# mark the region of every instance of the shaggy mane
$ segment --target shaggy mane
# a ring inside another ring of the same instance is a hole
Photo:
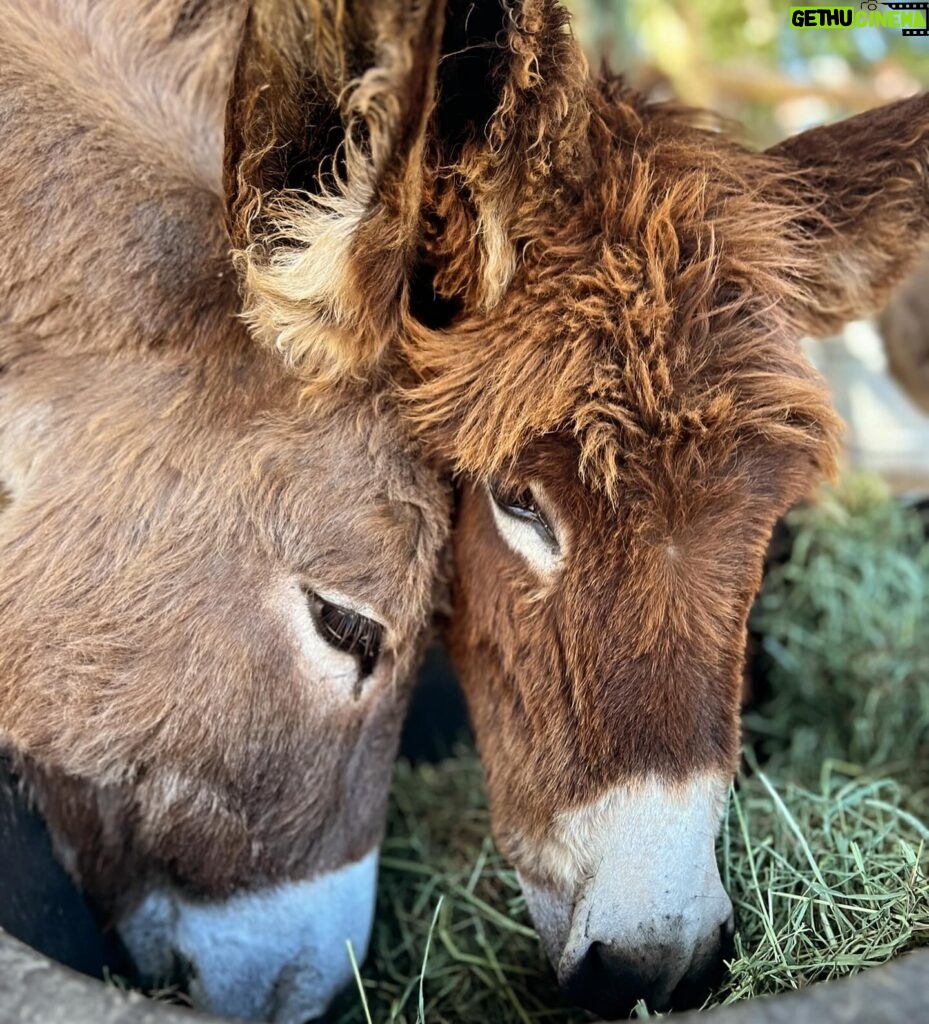
[[[437,332],[409,320],[404,352],[417,378],[404,389],[411,416],[458,470],[486,479],[507,472],[529,443],[556,432],[575,438],[581,475],[616,498],[623,474],[653,460],[702,462],[709,450],[724,458],[751,436],[803,451],[826,474],[834,470],[838,425],[823,384],[790,340],[801,333],[791,311],[809,302],[809,281],[815,280],[815,249],[809,225],[819,217],[816,205],[797,206],[798,173],[786,172],[782,162],[745,150],[721,134],[699,127],[700,112],[669,105],[648,105],[614,77],[589,87],[584,139],[550,153],[549,188],[515,187],[508,248],[521,255],[506,291],[486,308],[464,316]],[[428,259],[445,269],[434,281],[439,297],[465,294],[473,285],[475,264],[496,275],[505,272],[484,235],[479,204],[453,203],[446,185],[453,173],[447,166],[435,173]],[[538,173],[530,162],[523,165],[531,179]]]
[[[315,392],[374,375],[397,386],[417,427],[455,469],[486,479],[509,471],[530,444],[553,433],[574,439],[582,476],[615,498],[624,472],[651,473],[656,462],[720,465],[751,442],[833,473],[839,428],[822,381],[800,354],[797,340],[808,331],[822,336],[875,308],[898,280],[929,224],[926,96],[796,136],[762,154],[744,148],[700,111],[649,102],[607,71],[592,77],[560,0],[419,0],[344,8],[337,0],[315,0],[301,15],[305,31],[289,44],[273,39],[269,58],[244,64],[237,91],[252,129],[226,165],[236,169],[231,216],[254,332],[279,348]],[[293,0],[266,0],[272,9]]]

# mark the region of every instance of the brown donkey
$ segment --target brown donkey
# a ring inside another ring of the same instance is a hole
[[[714,856],[714,842],[739,751],[739,700],[748,611],[760,581],[764,551],[776,519],[835,467],[838,427],[825,387],[797,348],[801,334],[827,332],[877,306],[929,233],[929,96],[916,97],[791,139],[764,153],[748,151],[695,110],[647,102],[608,72],[592,77],[556,0],[450,0],[442,9],[402,2],[354,5],[257,1],[236,81],[244,138],[233,233],[245,266],[251,323],[310,380],[390,376],[415,426],[461,483],[454,536],[453,616],[447,633],[486,765],[496,841],[519,871],[530,910],[561,981],[589,1008],[613,1016],[643,996],[656,1009],[698,1000],[719,968],[732,916]],[[281,28],[274,47],[263,42],[261,10]]]
[[[231,4],[157,0],[1,0],[0,59],[0,478],[13,499],[0,521],[0,741],[44,815],[62,859],[152,980],[186,974],[195,1004],[219,1012],[296,1024],[320,1014],[350,974],[345,939],[363,956],[372,916],[377,854],[399,726],[430,613],[438,556],[447,531],[448,491],[420,460],[389,396],[363,387],[310,407],[280,358],[253,344],[242,324],[223,220],[221,169],[223,111],[240,25]]]

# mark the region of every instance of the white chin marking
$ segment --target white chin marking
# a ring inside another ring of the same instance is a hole
[[[378,854],[376,849],[358,861],[306,881],[286,883],[266,889],[237,894],[224,901],[196,902],[167,889],[153,890],[119,925],[119,933],[141,974],[154,983],[171,977],[179,963],[189,963],[193,973],[189,992],[196,1008],[217,1014],[278,1024],[301,1024],[322,1015],[335,995],[351,980],[352,972],[346,944],[350,940],[359,963],[366,954],[374,910]]]
[[[525,843],[517,856],[531,876],[546,880],[539,885],[520,875],[529,908],[550,959],[562,973],[569,973],[594,941],[616,949],[637,949],[647,942],[666,948],[665,957],[680,957],[682,975],[693,952],[731,918],[731,904],[721,884],[715,856],[715,845],[730,780],[716,773],[704,773],[672,786],[653,778],[614,788],[593,803],[558,814],[551,835],[541,844]]]
[[[501,537],[510,549],[525,560],[538,575],[545,579],[550,578],[556,571],[560,563],[560,555],[539,533],[530,523],[516,519],[502,511],[492,497],[488,495],[488,499],[496,526]]]

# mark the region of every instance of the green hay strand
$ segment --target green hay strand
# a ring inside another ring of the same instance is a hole
[[[917,512],[890,501],[881,482],[870,476],[855,476],[840,489],[826,491],[817,505],[795,511],[787,520],[794,539],[789,561],[769,571],[752,616],[752,628],[762,635],[763,657],[772,692],[761,712],[746,716],[747,727],[767,740],[763,747],[793,772],[812,779],[824,758],[832,757],[894,773],[908,773],[917,761],[929,762],[929,550],[925,540],[925,523]]]

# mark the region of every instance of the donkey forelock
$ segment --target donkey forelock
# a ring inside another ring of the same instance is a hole
[[[795,177],[769,157],[754,155],[690,124],[684,114],[658,109],[644,119],[615,88],[596,94],[586,179],[571,160],[572,194],[552,183],[549,199],[534,206],[528,219],[514,218],[510,248],[523,254],[517,271],[492,311],[463,316],[439,334],[412,323],[406,352],[418,378],[404,391],[414,420],[458,470],[486,479],[506,472],[530,443],[558,431],[575,439],[580,476],[617,501],[625,475],[649,478],[657,461],[683,478],[687,463],[705,461],[709,449],[724,460],[751,439],[804,452],[826,473],[832,470],[835,451],[835,421],[822,385],[784,335],[792,335],[791,302],[804,294],[808,244],[796,227],[802,213],[789,198]],[[464,219],[461,238],[439,233],[431,257],[438,265],[480,226]],[[437,277],[435,286],[459,295],[465,283]]]
[[[709,435],[730,448],[750,434],[804,449],[824,472],[833,470],[835,424],[819,383],[800,356],[783,343],[815,289],[820,241],[813,222],[830,231],[825,188],[817,192],[808,172],[770,155],[754,154],[705,127],[686,108],[648,104],[612,77],[591,82],[560,5],[546,1],[514,7],[503,33],[492,5],[448,5],[437,77],[437,103],[418,98],[429,83],[409,72],[415,42],[429,42],[428,29],[398,31],[398,17],[384,17],[393,45],[358,55],[357,35],[332,12],[316,13],[315,104],[366,120],[360,143],[349,130],[334,148],[325,128],[306,162],[312,172],[296,182],[279,153],[290,107],[266,112],[264,145],[239,167],[238,239],[251,246],[243,256],[253,324],[316,381],[356,372],[378,358],[413,371],[402,387],[414,421],[458,470],[486,477],[504,472],[530,440],[566,430],[578,441],[581,475],[616,498],[623,467],[635,462],[645,436],[677,459],[697,456]],[[427,300],[464,308],[447,330],[431,331],[418,321],[416,285],[402,278],[414,255],[429,268]],[[408,138],[411,102],[418,118],[432,112],[425,152]],[[408,169],[403,181],[390,181],[385,166],[391,158]],[[435,24],[429,8],[418,14],[421,26]],[[370,320],[385,305],[394,320]],[[408,311],[401,331],[395,319],[401,306]],[[300,69],[276,56],[292,78]],[[258,167],[275,158],[286,167]]]

